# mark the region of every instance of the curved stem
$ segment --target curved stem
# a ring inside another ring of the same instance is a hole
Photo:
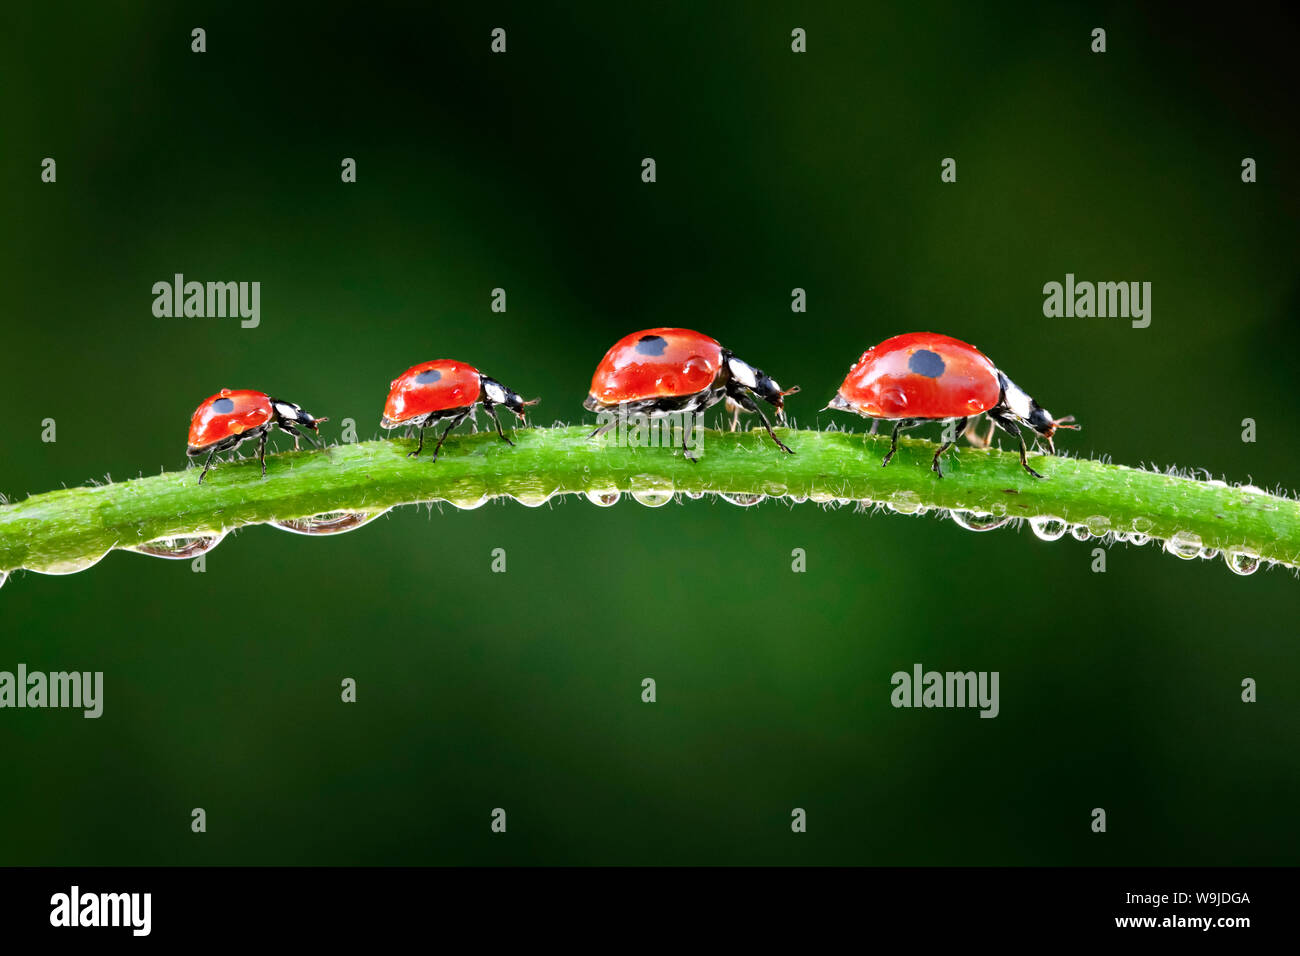
[[[788,496],[795,500],[877,502],[906,513],[932,508],[1019,518],[1057,518],[1096,533],[1134,533],[1175,542],[1171,550],[1195,554],[1211,549],[1300,566],[1300,502],[1253,489],[1071,458],[1031,456],[1031,464],[1049,477],[1039,482],[1024,473],[1014,453],[968,448],[946,455],[943,480],[931,473],[932,442],[905,439],[889,468],[880,467],[889,439],[844,432],[777,430],[797,454],[783,455],[762,432],[705,432],[700,461],[692,463],[677,450],[661,447],[620,447],[612,435],[589,441],[589,426],[516,430],[512,448],[490,433],[449,438],[438,461],[407,458],[414,440],[381,440],[271,456],[265,481],[255,459],[219,464],[200,487],[196,469],[103,485],[50,492],[0,507],[0,572],[21,568],[61,574],[88,566],[109,551],[160,539],[220,534],[238,527],[334,512],[379,512],[403,504],[443,499],[464,508],[505,495],[535,506],[557,493],[631,493],[649,502],[671,493]],[[177,546],[171,557],[191,553]]]

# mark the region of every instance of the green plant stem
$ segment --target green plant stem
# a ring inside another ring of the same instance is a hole
[[[0,571],[26,568],[59,574],[81,568],[111,550],[163,538],[222,532],[242,526],[334,512],[378,512],[402,504],[444,499],[464,507],[485,498],[508,496],[536,505],[555,493],[632,493],[642,497],[664,491],[780,496],[824,502],[846,500],[888,503],[904,513],[926,507],[1026,518],[1050,515],[1097,532],[1141,532],[1155,539],[1198,540],[1204,548],[1242,550],[1273,562],[1300,565],[1300,502],[1255,490],[1084,460],[1031,455],[1031,464],[1049,478],[1039,481],[1024,474],[1014,453],[964,447],[945,457],[945,478],[939,479],[929,469],[934,443],[904,439],[890,467],[880,467],[888,439],[855,433],[779,430],[796,455],[781,454],[762,432],[705,432],[702,459],[694,464],[668,447],[619,447],[608,437],[589,441],[584,426],[516,430],[512,448],[490,433],[449,437],[439,461],[407,458],[413,440],[380,440],[270,456],[265,480],[253,459],[218,464],[200,486],[197,468],[109,484],[43,493],[0,508]]]

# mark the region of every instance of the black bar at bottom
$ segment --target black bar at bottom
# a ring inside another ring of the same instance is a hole
[[[1294,869],[1242,868],[866,868],[844,869],[620,868],[512,869],[215,867],[211,868],[0,868],[0,929],[6,942],[35,937],[94,945],[111,938],[213,943],[284,939],[299,942],[383,941],[414,933],[431,941],[468,931],[484,942],[600,939],[611,945],[640,938],[665,947],[707,934],[737,941],[752,936],[769,943],[784,937],[809,943],[831,931],[846,931],[861,943],[881,938],[982,941],[1105,938],[1181,943],[1198,937],[1226,943],[1288,933],[1297,879]]]

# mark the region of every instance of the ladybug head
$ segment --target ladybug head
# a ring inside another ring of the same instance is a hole
[[[271,399],[278,423],[301,427],[317,432],[320,424],[329,420],[325,417],[315,417],[296,404],[276,399]]]
[[[1049,412],[1034,403],[1033,407],[1027,422],[1035,431],[1045,439],[1049,450],[1052,454],[1056,454],[1054,443],[1054,434],[1058,429],[1079,430],[1081,426],[1074,423],[1074,416],[1065,416],[1059,419],[1053,418]]]
[[[757,396],[775,407],[780,415],[784,415],[784,398],[800,391],[799,385],[784,390],[771,376],[761,370],[749,365],[731,354],[727,359],[728,370],[732,379]]]
[[[503,406],[515,413],[522,422],[526,420],[525,408],[536,405],[540,402],[540,398],[524,401],[520,395],[497,381],[486,376],[482,376],[482,383],[485,398],[493,404]]]

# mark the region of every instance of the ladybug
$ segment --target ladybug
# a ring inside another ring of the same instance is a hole
[[[295,404],[273,398],[260,391],[224,389],[207,399],[194,411],[189,430],[187,455],[193,458],[209,454],[198,480],[201,484],[217,453],[233,449],[246,440],[259,438],[258,456],[262,466],[262,477],[266,475],[265,450],[268,433],[273,425],[294,436],[295,451],[300,447],[299,440],[305,437],[315,445],[315,440],[297,429],[302,428],[317,432],[319,424],[329,419],[314,417]]]
[[[419,428],[419,445],[406,457],[417,457],[423,446],[425,428],[439,420],[451,420],[436,444],[431,461],[436,461],[441,448],[450,431],[473,414],[479,402],[494,420],[498,434],[508,445],[514,444],[504,433],[496,412],[496,405],[504,406],[525,422],[524,408],[538,403],[539,399],[524,401],[520,395],[466,363],[448,359],[439,359],[412,366],[391,383],[380,426],[387,429],[413,425]]]
[[[594,413],[618,408],[624,414],[642,413],[654,418],[676,413],[701,412],[726,398],[730,407],[757,413],[778,448],[793,455],[793,451],[778,439],[755,398],[760,398],[777,408],[778,422],[784,419],[784,397],[799,391],[798,386],[784,390],[766,373],[744,362],[711,338],[699,332],[678,328],[655,328],[629,334],[610,348],[596,369],[584,407]],[[588,436],[592,438],[613,428],[616,422],[604,423]]]
[[[894,421],[890,449],[881,463],[887,466],[896,451],[900,431],[931,421],[957,421],[954,435],[966,430],[971,419],[984,412],[992,423],[983,440],[968,431],[967,436],[973,445],[987,448],[996,425],[1019,441],[1021,466],[1034,478],[1044,478],[1026,462],[1027,447],[1019,425],[1024,424],[1045,439],[1049,451],[1055,455],[1053,436],[1057,428],[1078,429],[1072,415],[1056,419],[1014,383],[974,346],[946,335],[926,332],[897,335],[867,350],[852,367],[827,409],[855,412],[870,419]],[[942,479],[940,458],[956,441],[944,441],[932,459],[932,470]],[[873,420],[871,434],[875,433],[878,422]]]

